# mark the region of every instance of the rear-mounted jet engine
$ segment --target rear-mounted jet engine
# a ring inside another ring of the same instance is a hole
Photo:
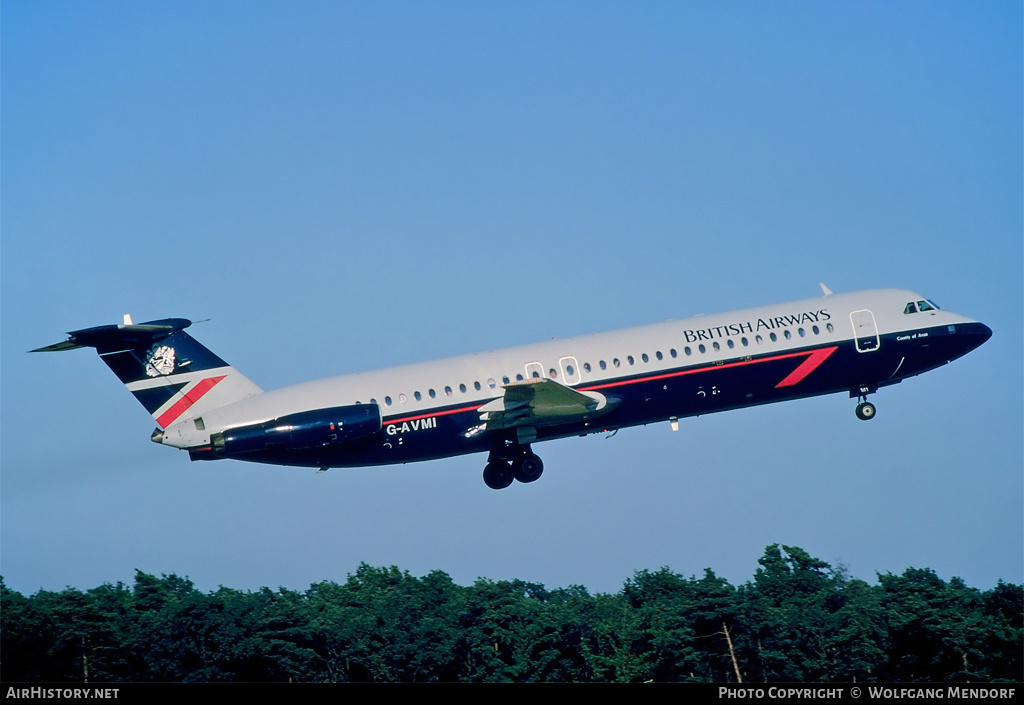
[[[259,424],[234,428],[211,435],[212,452],[216,456],[230,457],[275,449],[302,450],[332,446],[370,436],[382,428],[380,409],[376,404],[361,404],[320,409],[292,414]]]

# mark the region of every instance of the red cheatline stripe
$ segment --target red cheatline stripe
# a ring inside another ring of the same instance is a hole
[[[589,391],[669,378],[729,368],[785,359],[807,355],[808,359],[796,369],[801,369],[806,365],[807,361],[818,356],[817,362],[801,376],[789,384],[794,384],[807,375],[837,349],[837,345],[833,347],[810,351],[804,351],[751,360],[743,360],[731,363],[707,366],[658,375],[589,386],[578,388],[583,391]]]
[[[838,347],[832,347],[812,351],[808,357],[792,372],[776,385],[777,388],[796,385],[822,364]]]
[[[581,391],[590,391],[627,385],[734,367],[749,365],[803,356],[807,356],[805,360],[779,383],[776,388],[795,385],[804,379],[837,350],[838,345],[814,350],[791,353],[753,360],[745,360],[719,365],[711,365],[658,375],[575,388]],[[481,404],[439,412],[432,412],[394,419],[383,419],[384,424],[399,423],[436,416],[442,416],[480,409]]]
[[[221,376],[208,378],[202,380],[185,393],[183,397],[157,418],[157,422],[160,427],[165,428],[179,417],[189,408],[198,401],[213,387],[222,380],[226,378],[226,374]]]
[[[433,412],[412,416],[405,417],[394,419],[384,419],[383,422],[385,425],[405,422],[424,418],[441,416],[475,410],[480,408],[483,404],[469,406],[438,412]]]

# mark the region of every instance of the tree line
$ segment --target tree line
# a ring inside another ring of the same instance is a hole
[[[971,682],[1020,681],[1024,675],[1024,588],[1002,582],[983,592],[955,577],[945,582],[931,570],[909,568],[900,575],[879,574],[876,586],[855,578],[794,546],[767,546],[752,581],[735,587],[708,568],[701,577],[684,577],[667,569],[638,571],[617,594],[591,594],[581,586],[553,589],[532,582],[478,580],[471,586],[458,586],[441,570],[417,578],[402,570],[361,565],[344,583],[319,582],[302,591],[264,588],[253,593],[224,587],[203,594],[185,577],[136,573],[133,585],[107,584],[88,590],[40,591],[28,598],[8,588],[0,577],[0,677],[5,681],[81,682],[280,681],[306,682],[521,681],[599,682],[672,681],[727,682]]]

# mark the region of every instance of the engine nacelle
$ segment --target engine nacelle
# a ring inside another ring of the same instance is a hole
[[[372,435],[382,428],[380,409],[377,404],[361,404],[320,409],[292,414],[259,424],[234,428],[210,435],[214,455],[231,456],[279,448],[293,450],[312,449],[341,444]]]

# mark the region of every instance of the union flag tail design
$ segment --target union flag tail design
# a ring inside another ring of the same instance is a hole
[[[30,352],[64,351],[83,347],[94,347],[101,358],[153,417],[160,428],[166,428],[176,422],[200,416],[206,411],[261,393],[260,388],[184,331],[192,323],[189,319],[171,318],[135,324],[126,315],[123,324],[94,327],[70,332],[68,340]]]

